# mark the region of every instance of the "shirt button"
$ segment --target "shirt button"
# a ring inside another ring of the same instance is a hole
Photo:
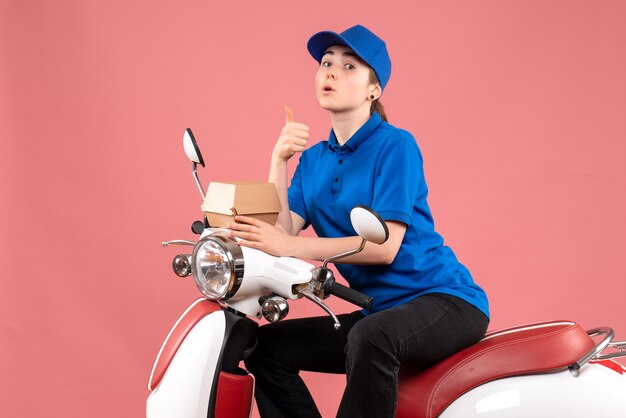
[[[334,179],[335,183],[336,183],[340,180],[337,178]]]
[[[341,159],[338,161],[339,165],[342,165],[343,164],[343,160]]]

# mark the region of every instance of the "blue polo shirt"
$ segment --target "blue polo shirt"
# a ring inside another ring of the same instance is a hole
[[[472,304],[489,317],[488,303],[485,292],[475,284],[468,269],[462,265],[434,228],[433,218],[426,200],[428,192],[424,176],[422,155],[412,135],[383,121],[378,114],[374,114],[343,146],[339,145],[332,129],[328,141],[322,141],[303,152],[289,188],[289,208],[305,220],[305,228],[312,224],[317,236],[333,238],[356,235],[349,218],[350,210],[358,203],[374,208],[385,221],[400,221],[408,226],[405,235],[395,260],[389,265],[361,265],[337,264],[337,269],[353,288],[375,298],[368,314],[401,304],[424,294],[436,292],[457,296]]]

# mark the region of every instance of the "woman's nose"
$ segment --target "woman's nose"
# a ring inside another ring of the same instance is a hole
[[[327,78],[335,80],[337,77],[336,73],[332,70],[328,70],[327,73]]]

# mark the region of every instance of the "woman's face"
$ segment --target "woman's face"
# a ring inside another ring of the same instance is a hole
[[[367,107],[368,112],[371,105],[370,95],[374,94],[377,98],[380,94],[380,88],[376,85],[370,83],[370,67],[356,55],[346,46],[337,45],[328,48],[322,59],[315,78],[316,98],[320,106],[324,109],[335,112],[343,112],[357,110]]]

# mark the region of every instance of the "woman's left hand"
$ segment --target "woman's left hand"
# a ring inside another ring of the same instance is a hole
[[[286,233],[285,231],[277,227],[251,217],[237,215],[235,218],[236,223],[231,224],[228,228],[231,229],[231,235],[240,239],[238,243],[242,246],[258,249],[276,256],[289,256],[292,243],[295,237]]]

